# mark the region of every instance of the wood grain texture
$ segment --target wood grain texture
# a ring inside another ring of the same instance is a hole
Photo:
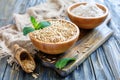
[[[4,74],[6,70],[7,64],[6,59],[9,57],[7,57],[1,60],[0,61],[0,80],[2,80],[4,76]]]
[[[67,77],[63,78],[59,76],[56,72],[49,68],[47,68],[43,66],[39,63],[36,65],[38,65],[36,70],[34,71],[37,73],[39,73],[39,75],[37,79],[36,80],[116,80],[120,80],[120,42],[120,25],[119,21],[120,17],[120,1],[118,0],[93,0],[93,1],[106,5],[109,9],[109,11],[112,17],[111,21],[107,24],[108,27],[114,31],[114,33],[112,37],[108,40],[100,47],[95,51],[93,52],[91,56],[90,56],[80,65],[70,74]],[[21,14],[25,12],[27,8],[38,4],[41,2],[45,2],[42,0],[0,0],[0,6],[1,4],[0,13],[0,26],[6,25],[14,22],[12,18],[12,14],[15,13],[19,13]],[[27,74],[21,70],[17,71],[13,68],[8,65],[7,66],[6,58],[4,58],[4,59],[0,61],[0,80],[35,80],[32,76],[31,75],[33,74]],[[79,0],[82,1],[90,1],[88,0]],[[11,75],[11,79],[10,77]],[[12,72],[13,71],[15,72]]]

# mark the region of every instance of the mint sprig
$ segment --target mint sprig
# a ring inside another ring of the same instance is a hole
[[[45,21],[43,21],[38,24],[38,29],[42,29],[52,24],[49,23],[51,22]]]
[[[39,29],[38,28],[38,24],[39,24],[36,19],[32,16],[31,15],[30,20],[31,22],[34,27],[35,30]]]
[[[27,35],[29,32],[33,32],[35,29],[31,27],[24,27],[23,31],[23,35]]]
[[[59,60],[58,60],[55,65],[56,68],[61,69],[65,67],[69,62],[74,61],[77,59],[75,58],[63,58]]]
[[[42,29],[51,25],[50,22],[46,21],[38,22],[32,15],[30,18],[31,24],[32,22],[33,27],[24,27],[23,32],[24,35],[26,35],[31,32],[35,30],[37,30]]]

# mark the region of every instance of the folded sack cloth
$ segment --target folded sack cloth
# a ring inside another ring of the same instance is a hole
[[[63,0],[65,1],[61,0],[48,0],[44,3],[42,3],[36,6],[32,7],[31,7],[27,10],[25,14],[14,14],[13,16],[15,21],[15,25],[11,24],[1,28],[0,31],[0,59],[1,59],[6,56],[10,55],[11,56],[8,61],[8,63],[10,63],[15,62],[13,49],[13,45],[16,44],[17,44],[24,48],[28,50],[29,52],[34,54],[35,53],[34,51],[35,47],[32,44],[28,36],[24,36],[22,31],[25,26],[32,26],[31,22],[30,21],[30,16],[34,16],[38,21],[42,21],[43,20],[52,18],[53,19],[61,19],[59,18],[65,19],[67,15],[66,14],[66,10],[68,6],[76,2],[78,2],[78,0]]]
[[[18,31],[15,25],[9,25],[2,28],[6,28],[4,29],[1,28],[0,31],[0,59],[1,59],[6,56],[10,55],[10,57],[8,61],[8,63],[12,64],[10,63],[15,62],[16,62],[14,58],[14,50],[13,46],[14,44],[18,44],[22,47],[26,49],[30,52],[34,54],[35,53],[34,50],[35,48],[32,44],[28,36],[23,36],[23,33]]]

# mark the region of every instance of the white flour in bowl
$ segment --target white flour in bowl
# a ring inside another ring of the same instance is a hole
[[[89,4],[81,5],[77,7],[70,11],[72,12],[72,13],[78,16],[87,17],[96,17],[100,16],[104,14],[104,11],[97,6],[96,4],[90,4],[92,3]]]

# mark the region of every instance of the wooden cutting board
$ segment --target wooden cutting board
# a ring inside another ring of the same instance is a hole
[[[112,30],[108,28],[106,24],[110,21],[110,17],[108,17],[101,25],[94,29],[90,30],[86,30],[80,29],[80,35],[79,39],[75,45],[67,51],[65,53],[58,55],[50,55],[43,53],[39,51],[37,51],[37,56],[42,64],[47,67],[49,67],[53,69],[58,72],[58,74],[64,77],[66,76],[74,70],[78,66],[87,58],[88,58],[89,55],[92,54],[93,50],[94,51],[101,45],[111,36],[113,32]],[[71,58],[74,57],[76,58],[76,61],[70,63],[66,66],[64,68],[60,69],[55,68],[55,64],[59,59],[64,58]]]

